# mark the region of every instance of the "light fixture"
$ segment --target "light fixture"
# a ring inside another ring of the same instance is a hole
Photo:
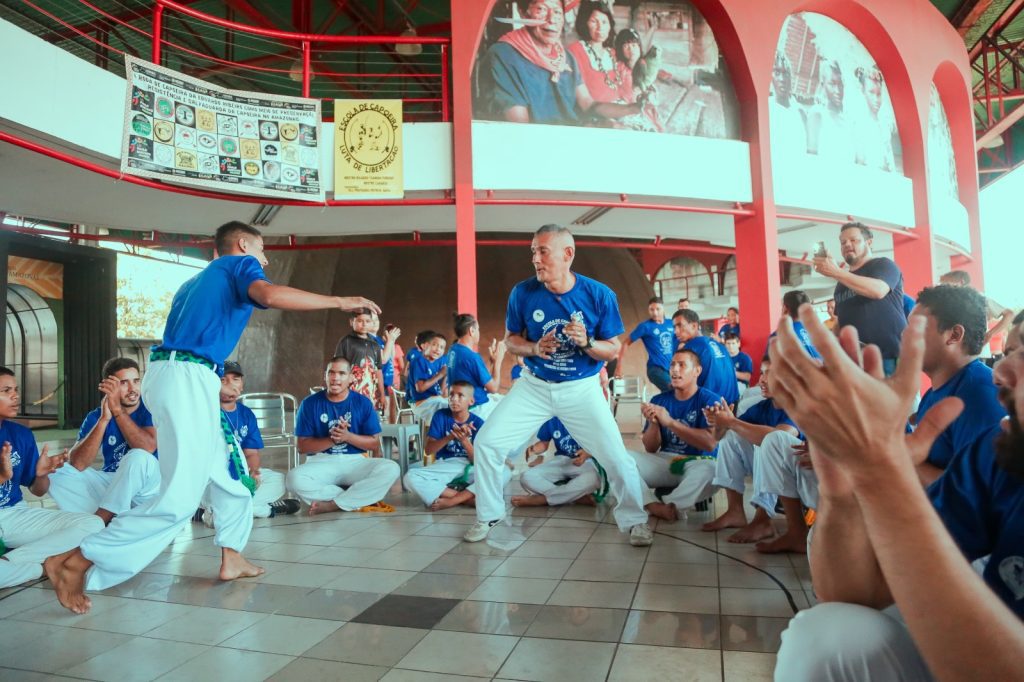
[[[276,216],[282,207],[278,204],[269,205],[263,204],[259,208],[249,223],[255,226],[267,227]]]
[[[984,141],[981,145],[982,148],[989,149],[995,149],[1003,146],[1005,142],[1003,135],[1000,134],[993,137]]]
[[[423,49],[421,44],[417,43],[398,43],[395,47],[395,52],[404,56],[417,56],[421,54]],[[417,37],[417,33],[410,23],[406,30],[401,33],[401,37]]]
[[[574,225],[586,226],[593,223],[606,214],[611,210],[611,207],[595,207],[590,209],[571,222]]]

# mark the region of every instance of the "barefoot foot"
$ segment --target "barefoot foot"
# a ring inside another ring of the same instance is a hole
[[[751,543],[774,537],[774,530],[769,519],[765,519],[760,521],[753,521],[742,528],[728,538],[728,542],[733,543]]]
[[[255,577],[265,573],[266,570],[251,563],[241,554],[233,549],[222,548],[222,562],[219,575],[220,579],[225,581],[248,577]]]
[[[311,504],[308,513],[309,516],[313,516],[319,514],[341,511],[340,507],[332,500],[325,501],[316,501]]]
[[[678,521],[678,511],[674,504],[670,504],[661,502],[653,502],[645,506],[645,510],[653,517],[670,522]]]
[[[45,573],[53,585],[60,604],[75,614],[82,615],[88,612],[91,607],[91,600],[84,594],[85,574],[88,568],[92,565],[81,553],[80,549],[76,548],[67,552],[47,558],[43,565]]]
[[[702,530],[706,532],[711,532],[729,528],[743,528],[748,524],[745,514],[742,510],[728,510],[715,520],[702,525]]]
[[[548,504],[547,500],[543,495],[536,494],[532,495],[519,495],[511,497],[511,502],[512,506],[517,507],[544,506]]]
[[[430,506],[431,511],[437,511],[447,509],[458,505],[460,503],[453,497],[442,497],[437,498]]]
[[[588,494],[581,497],[574,501],[573,504],[585,506],[596,506],[597,503],[592,494]]]
[[[755,547],[758,552],[767,554],[782,553],[790,552],[795,553],[805,554],[807,550],[806,539],[806,533],[788,533],[771,540],[758,542]]]

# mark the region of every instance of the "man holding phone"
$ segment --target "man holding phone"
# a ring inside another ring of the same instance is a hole
[[[857,221],[843,224],[840,233],[841,253],[848,267],[844,269],[836,263],[826,249],[823,255],[817,252],[812,263],[815,271],[837,281],[834,297],[839,327],[852,326],[856,329],[862,342],[879,346],[883,359],[883,370],[889,376],[895,369],[900,347],[900,339],[908,321],[903,309],[904,282],[902,274],[895,262],[886,257],[873,257],[871,250],[873,235],[868,227]]]

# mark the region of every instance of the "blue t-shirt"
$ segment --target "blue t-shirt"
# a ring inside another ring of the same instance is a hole
[[[809,333],[799,320],[791,319],[794,334],[811,358],[820,360],[821,357],[814,345]],[[777,330],[769,336],[769,346],[773,338],[777,337]]]
[[[511,107],[522,106],[527,108],[531,123],[578,125],[580,117],[576,102],[576,90],[582,83],[582,76],[573,56],[566,50],[565,55],[571,71],[560,72],[556,82],[552,82],[552,73],[530,62],[508,43],[498,42],[490,47],[483,60],[480,70],[480,95],[476,102],[477,117],[495,120],[505,120],[504,112]]]
[[[787,425],[799,430],[795,423],[788,417],[787,413],[776,405],[772,399],[763,399],[746,410],[743,414],[739,416],[740,420],[751,424],[774,428],[777,428],[782,425]]]
[[[107,472],[117,472],[120,461],[130,448],[115,420],[111,419],[104,431],[101,450],[104,461],[102,471]],[[152,415],[140,399],[138,407],[128,417],[140,428],[153,427]],[[97,408],[86,415],[78,434],[78,441],[84,440],[94,428],[100,419],[101,408]]]
[[[230,255],[217,258],[179,288],[172,301],[161,344],[158,349],[187,351],[209,360],[221,367],[236,345],[251,315],[253,307],[264,308],[249,297],[248,290],[252,282],[268,279],[256,257]]]
[[[470,438],[471,443],[475,441],[476,437],[484,423],[483,419],[476,414],[470,413],[468,419],[463,422],[457,422],[449,408],[443,408],[433,415],[429,428],[428,437],[434,439],[444,439],[456,424],[462,425],[471,424],[473,428]],[[467,452],[458,439],[453,439],[436,453],[435,458],[439,460],[457,457],[467,457]]]
[[[383,386],[387,388],[392,386],[394,382],[394,358],[392,355],[392,358],[382,363],[381,369],[383,381]],[[387,342],[381,337],[372,335],[372,338],[381,346],[382,354]]]
[[[652,404],[665,407],[672,418],[685,424],[694,429],[708,429],[708,423],[703,412],[704,408],[712,406],[720,400],[720,395],[704,388],[699,388],[695,394],[686,401],[677,400],[672,389],[656,396],[651,400]],[[705,456],[716,454],[717,450],[710,452],[700,450],[696,447],[685,442],[666,426],[662,424],[660,428],[662,442],[661,451],[674,454],[683,455]],[[649,422],[645,422],[644,429],[648,426]],[[732,385],[735,391],[735,378]]]
[[[523,365],[516,363],[511,370],[511,379],[513,382],[520,378],[523,370]]]
[[[906,316],[908,319],[916,304],[915,299],[914,299],[905,293],[903,295],[903,309]]]
[[[997,425],[977,439],[971,446],[956,453],[945,473],[928,488],[929,497],[947,529],[969,561],[991,555],[982,577],[989,586],[1020,619],[1024,620],[1024,530],[1024,481],[1011,475],[997,464],[993,444],[1002,429]]]
[[[0,425],[0,446],[5,442],[9,442],[11,446],[11,461],[13,473],[12,478],[0,486],[0,508],[12,507],[22,501],[23,497],[21,486],[29,487],[34,483],[39,454],[31,429],[6,419]]]
[[[734,335],[738,337],[740,336],[740,324],[738,323],[734,324],[726,323],[720,329],[718,334],[720,338],[725,339],[726,335]]]
[[[739,351],[736,356],[731,357],[735,372],[753,372],[753,363],[751,357],[747,354],[741,351]]]
[[[544,423],[538,432],[537,436],[538,442],[548,442],[553,441],[556,449],[556,456],[564,456],[572,458],[576,457],[581,447],[578,443],[569,433],[558,417],[551,419]]]
[[[252,449],[257,450],[264,448],[264,443],[259,428],[256,416],[251,409],[241,403],[236,403],[236,409],[231,412],[223,411],[232,429],[236,440],[242,450]]]
[[[485,385],[491,381],[492,377],[479,353],[460,343],[454,343],[446,357],[448,386],[452,386],[457,382],[464,381],[474,386],[474,407],[486,404],[489,400]]]
[[[671,358],[676,345],[672,321],[667,319],[660,324],[651,319],[641,323],[634,329],[629,338],[633,343],[641,339],[648,353],[647,366],[668,369],[671,363]]]
[[[350,390],[347,398],[339,402],[333,402],[328,399],[325,391],[320,391],[304,398],[300,404],[296,421],[296,437],[323,438],[329,437],[331,428],[339,423],[342,419],[349,424],[348,430],[355,435],[372,436],[381,433],[380,421],[371,401],[363,395]],[[360,454],[365,452],[350,443],[334,444],[321,452],[331,454]]]
[[[698,385],[725,398],[729,404],[736,404],[739,398],[739,394],[733,361],[724,347],[716,341],[708,337],[697,336],[685,343],[683,349],[691,351],[697,354],[701,362],[702,370],[698,380]]]
[[[890,258],[878,257],[867,262],[852,274],[883,280],[891,289],[883,299],[873,299],[857,294],[843,284],[837,284],[834,294],[836,314],[841,327],[852,326],[857,329],[861,342],[878,345],[884,359],[894,359],[899,357],[900,340],[907,323],[903,300],[904,288],[902,272]]]
[[[953,396],[959,397],[964,403],[964,410],[937,438],[930,449],[927,462],[945,470],[956,453],[967,448],[983,433],[987,432],[1007,414],[997,397],[997,389],[994,383],[992,370],[979,360],[973,360],[939,388],[933,387],[926,392],[920,402],[916,420],[919,424],[928,410],[942,399]]]
[[[576,281],[572,289],[560,295],[554,294],[535,278],[522,281],[513,288],[509,299],[506,318],[506,328],[512,334],[521,335],[529,341],[536,342],[553,329],[559,345],[548,360],[534,355],[523,360],[533,375],[547,381],[559,382],[584,378],[598,374],[605,363],[591,357],[564,334],[564,327],[575,317],[581,319],[589,335],[599,340],[609,340],[625,332],[616,297],[611,289],[596,280],[574,273]]]
[[[409,364],[407,391],[410,401],[414,402],[441,395],[443,379],[438,381],[422,393],[416,389],[417,381],[428,380],[437,374],[445,364],[444,357],[430,362],[425,355],[418,354]]]

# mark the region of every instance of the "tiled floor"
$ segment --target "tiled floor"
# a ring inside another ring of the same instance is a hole
[[[714,680],[720,682],[770,680],[780,635],[794,609],[813,604],[805,556],[759,556],[752,547],[726,543],[729,532],[706,534],[698,529],[714,512],[694,513],[674,524],[661,524],[651,548],[630,548],[605,506],[519,509],[483,543],[465,544],[460,538],[475,517],[469,508],[430,513],[398,488],[387,500],[397,507],[395,514],[332,514],[311,518],[303,515],[256,521],[246,555],[268,570],[258,579],[224,584],[216,579],[219,552],[207,527],[194,523],[142,575],[93,598],[93,610],[85,617],[74,617],[59,607],[47,582],[0,592],[0,681],[74,678],[123,682],[135,680],[382,680],[390,682],[481,680],[587,681]]]

